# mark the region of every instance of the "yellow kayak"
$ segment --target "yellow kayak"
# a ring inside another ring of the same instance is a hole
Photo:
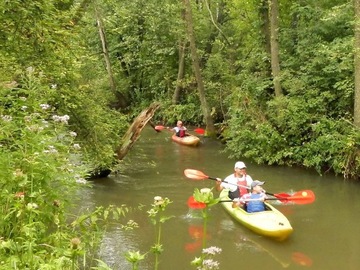
[[[188,135],[183,137],[179,137],[174,134],[171,138],[172,138],[172,140],[180,144],[185,145],[192,146],[196,146],[198,145],[200,141],[199,137],[192,135]]]
[[[287,239],[289,235],[293,232],[293,228],[288,220],[283,214],[270,204],[265,203],[266,207],[266,211],[251,213],[246,212],[245,210],[239,207],[235,208],[232,207],[233,202],[222,202],[222,204],[225,209],[233,218],[244,226],[256,233],[260,235],[264,236],[280,241]],[[228,194],[228,190],[224,189],[220,194],[220,200],[229,200]]]

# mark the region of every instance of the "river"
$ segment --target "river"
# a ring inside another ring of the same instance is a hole
[[[360,185],[329,174],[322,176],[311,170],[274,166],[261,166],[245,159],[248,174],[254,179],[266,181],[264,186],[267,191],[273,193],[290,193],[302,190],[312,190],[317,198],[314,203],[303,205],[289,203],[276,206],[289,220],[295,232],[284,242],[279,242],[257,235],[234,221],[224,210],[220,204],[211,207],[208,212],[209,216],[205,233],[200,210],[188,208],[187,202],[195,188],[214,187],[214,181],[210,180],[197,181],[186,178],[183,172],[189,168],[199,170],[210,176],[224,178],[233,171],[235,160],[229,159],[223,151],[224,146],[220,142],[201,136],[201,146],[195,147],[181,146],[171,141],[169,132],[164,131],[157,133],[149,127],[144,129],[138,141],[123,161],[121,173],[93,181],[93,187],[82,191],[81,196],[81,208],[112,205],[120,206],[124,204],[134,209],[140,204],[144,205],[143,210],[131,211],[124,221],[133,220],[139,224],[139,229],[123,231],[120,224],[110,226],[103,240],[101,251],[101,259],[113,269],[122,270],[129,270],[133,268],[124,256],[127,251],[138,251],[142,254],[146,253],[155,242],[157,233],[147,214],[156,196],[168,197],[172,202],[164,213],[173,217],[162,224],[161,243],[164,251],[159,256],[158,270],[178,270],[197,269],[189,263],[196,257],[201,256],[204,238],[207,247],[221,247],[221,252],[213,257],[221,270],[242,269],[265,269],[269,270],[288,269],[314,269],[318,270],[347,269],[353,270],[360,269]],[[139,269],[144,270],[155,269],[155,256],[149,252],[140,263]]]

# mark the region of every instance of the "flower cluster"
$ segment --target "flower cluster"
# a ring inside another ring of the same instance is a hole
[[[68,124],[68,120],[71,118],[67,115],[60,116],[58,115],[53,115],[52,118],[55,122],[59,122],[63,123]]]
[[[213,258],[214,255],[219,254],[221,253],[222,249],[218,247],[212,246],[211,247],[203,249],[202,254],[203,252],[203,256],[202,257],[198,257],[193,260],[191,264],[197,266],[197,270],[214,270],[219,269],[220,265],[219,262],[215,261]]]

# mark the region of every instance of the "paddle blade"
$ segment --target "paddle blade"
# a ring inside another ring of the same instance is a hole
[[[304,191],[299,191],[291,195],[290,197],[286,198],[288,200],[293,202],[297,204],[309,204],[314,202],[315,200],[315,194],[310,190],[302,190]]]
[[[210,177],[206,175],[202,172],[197,170],[191,169],[185,169],[184,171],[184,175],[188,178],[195,180],[202,180],[207,179]]]
[[[157,127],[156,125],[154,129],[157,131],[160,131],[166,128],[165,126],[158,125]]]
[[[189,198],[187,203],[190,208],[195,209],[202,209],[206,207],[206,205],[207,204],[196,201],[194,197],[193,196],[189,197]]]
[[[199,128],[197,128],[193,130],[198,134],[203,135],[205,134],[205,129]]]

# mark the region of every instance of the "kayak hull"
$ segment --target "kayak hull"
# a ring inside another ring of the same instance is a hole
[[[291,233],[293,232],[293,228],[288,220],[283,214],[270,204],[265,203],[267,210],[262,212],[250,213],[239,207],[235,208],[232,207],[233,202],[222,202],[221,204],[229,215],[241,224],[247,228],[260,235],[271,238],[278,241],[283,241],[288,238]],[[228,194],[228,190],[223,190],[220,195],[220,200],[229,200]]]
[[[173,139],[171,140],[182,145],[193,146],[197,146],[199,144],[200,140],[197,136],[191,135],[190,135],[183,137],[179,137],[174,134],[171,138]]]

